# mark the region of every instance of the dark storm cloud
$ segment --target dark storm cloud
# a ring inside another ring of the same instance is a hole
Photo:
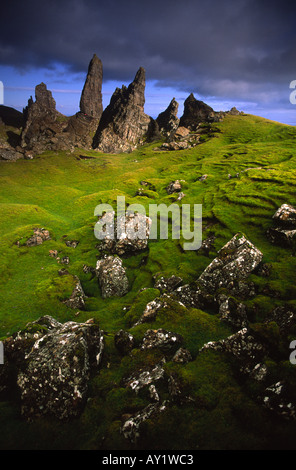
[[[148,79],[157,81],[160,86],[172,86],[188,92],[196,92],[206,96],[231,96],[235,98],[264,98],[264,94],[277,90],[279,101],[282,88],[287,88],[291,80],[296,79],[295,18],[295,4],[289,1],[245,0],[228,1],[216,0],[199,1],[189,0],[151,0],[147,2],[136,0],[70,0],[41,2],[36,0],[6,2],[1,12],[2,22],[0,33],[0,57],[2,65],[12,65],[23,71],[34,67],[46,67],[55,71],[56,64],[64,64],[71,72],[84,73],[92,55],[95,51],[103,63],[105,80],[127,81],[133,78],[139,66],[145,66]]]

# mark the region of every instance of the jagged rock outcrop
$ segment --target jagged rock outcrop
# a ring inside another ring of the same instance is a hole
[[[99,58],[95,54],[90,62],[84,87],[81,95],[80,104],[80,111],[69,118],[63,115],[56,110],[56,104],[51,93],[43,82],[35,87],[35,93],[36,101],[34,102],[31,96],[28,102],[28,105],[24,111],[24,115],[25,123],[21,138],[21,145],[23,149],[34,151],[36,153],[40,153],[46,150],[71,150],[75,147],[90,148],[92,145],[93,136],[96,132],[103,109],[102,102],[102,64]]]
[[[191,93],[184,103],[184,111],[182,116],[181,116],[179,125],[186,127],[194,131],[200,123],[211,122],[216,122],[220,120],[222,116],[219,112],[215,112],[211,107],[202,101],[198,100],[194,97],[193,93]]]
[[[196,282],[178,287],[174,292],[182,303],[188,306],[204,309],[211,308],[219,308],[219,297],[217,297],[217,291],[222,288],[227,290],[227,294],[243,298],[253,295],[252,285],[249,287],[246,281],[250,274],[255,270],[262,260],[263,254],[242,234],[238,233],[218,251],[218,255],[207,267],[198,278]],[[227,318],[230,323],[239,325],[240,323],[244,325],[246,320],[244,313],[239,304],[229,310],[229,304],[227,301],[221,308],[221,316],[225,316],[227,310]],[[230,311],[235,312],[235,317],[230,320],[229,315]]]
[[[132,83],[127,87],[123,85],[121,89],[117,88],[111,98],[110,103],[103,112],[93,143],[93,147],[98,150],[105,152],[117,153],[130,151],[142,144],[145,137],[149,132],[149,128],[152,123],[152,119],[144,113],[145,95],[145,72],[144,68],[140,67]]]
[[[39,153],[52,149],[55,145],[55,139],[56,135],[62,132],[64,126],[61,119],[62,115],[56,110],[56,103],[52,96],[51,90],[50,92],[44,83],[41,83],[35,87],[35,103],[31,96],[27,106],[24,110],[25,125],[21,135],[21,144],[22,148]]]
[[[179,124],[179,119],[177,116],[179,105],[177,101],[173,98],[170,103],[166,110],[159,114],[156,120],[156,122],[158,125],[159,131],[163,134],[167,136],[169,135],[178,128]]]
[[[84,323],[69,322],[62,324],[49,316],[44,316],[33,322],[27,324],[24,330],[5,340],[4,345],[7,371],[11,370],[12,374],[8,382],[11,386],[19,386],[22,416],[30,420],[43,416],[48,415],[58,419],[66,419],[77,417],[82,410],[87,397],[88,385],[91,372],[99,369],[104,349],[104,340],[102,331],[97,324],[90,320]]]

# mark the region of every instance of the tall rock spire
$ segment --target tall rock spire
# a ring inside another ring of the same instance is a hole
[[[102,87],[103,69],[101,60],[100,60],[95,53],[89,64],[87,76],[81,96],[80,103],[80,111],[84,114],[91,117],[100,119],[103,110],[102,99]]]
[[[152,118],[144,113],[145,95],[145,71],[143,67],[140,67],[136,74],[134,79],[127,88],[124,84],[121,89],[117,87],[111,98],[110,103],[103,112],[95,138],[94,137],[93,147],[101,151],[115,153],[128,151],[132,150],[142,143],[144,137],[149,130]]]

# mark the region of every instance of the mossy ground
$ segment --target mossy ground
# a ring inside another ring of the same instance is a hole
[[[102,370],[90,383],[90,398],[80,419],[70,423],[57,423],[50,420],[41,420],[30,424],[23,421],[16,406],[9,401],[0,402],[0,448],[125,449],[134,447],[119,434],[122,415],[142,409],[148,402],[146,396],[137,396],[123,387],[122,378],[138,367],[152,364],[159,359],[157,352],[147,354],[136,348],[131,357],[121,358],[113,345],[114,334],[121,328],[132,330],[138,345],[147,328],[165,328],[181,334],[194,360],[184,367],[169,362],[166,367],[179,376],[195,399],[194,403],[171,407],[157,418],[146,421],[138,449],[223,449],[293,448],[294,425],[274,418],[251,399],[249,390],[237,380],[227,360],[211,352],[199,357],[198,350],[206,342],[227,337],[232,331],[213,314],[194,309],[172,308],[161,311],[153,323],[131,328],[133,323],[139,318],[147,302],[160,294],[153,286],[154,274],[181,276],[185,283],[195,280],[224,244],[237,232],[243,232],[264,254],[263,261],[273,266],[268,280],[254,274],[251,278],[260,294],[247,303],[254,313],[252,321],[260,324],[275,305],[296,303],[295,271],[296,259],[291,250],[272,245],[265,236],[275,210],[283,203],[296,204],[296,128],[248,115],[230,116],[214,126],[219,130],[197,147],[184,151],[161,151],[159,143],[148,144],[129,154],[111,155],[77,149],[74,153],[60,152],[47,152],[31,160],[19,160],[14,163],[1,162],[0,180],[0,340],[45,314],[51,315],[59,321],[97,319],[106,334],[106,351]],[[149,204],[202,204],[203,213],[204,239],[210,233],[215,234],[215,242],[208,255],[183,249],[183,240],[151,240],[147,251],[122,259],[129,277],[130,292],[122,298],[102,299],[97,281],[92,275],[83,272],[83,265],[95,266],[98,253],[94,234],[94,208],[101,203],[109,203],[116,209],[116,196],[125,196],[127,204],[140,203],[149,211]],[[72,276],[59,276],[58,271],[63,267],[79,277],[87,297],[85,311],[73,311],[62,302],[72,293]],[[26,247],[25,242],[32,234],[35,227],[44,227],[50,231],[51,239],[36,247]],[[177,203],[175,195],[168,196],[165,188],[171,180],[183,180],[184,199]],[[283,373],[291,377],[295,374],[293,366],[287,365],[290,351],[281,347],[280,356]],[[70,263],[65,267],[49,254],[49,250],[57,250],[60,258],[69,255]],[[150,182],[153,190],[145,188],[142,196],[137,195],[141,180]],[[76,248],[66,247],[65,240],[80,240]],[[203,174],[208,174],[206,181],[198,181]],[[273,369],[281,367],[276,361]]]

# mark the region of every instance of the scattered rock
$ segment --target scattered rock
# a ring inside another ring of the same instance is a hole
[[[177,180],[169,183],[169,184],[166,188],[166,190],[168,194],[172,194],[176,192],[180,192],[182,188],[181,184],[179,180]]]
[[[135,346],[135,341],[133,335],[121,329],[115,334],[114,339],[115,346],[122,355],[126,355],[130,353],[131,351]]]
[[[107,252],[112,254],[125,255],[132,254],[147,249],[150,232],[150,228],[152,223],[151,219],[145,215],[140,213],[134,214],[133,213],[129,214],[124,217],[114,218],[114,212],[109,212],[100,217],[99,221],[101,232],[96,236],[101,240],[97,247],[101,252]]]
[[[50,240],[51,238],[48,230],[47,230],[43,228],[39,229],[40,228],[35,228],[34,231],[34,235],[27,240],[26,245],[30,247],[40,245],[45,241]]]
[[[108,256],[104,258],[97,261],[96,268],[96,274],[98,278],[99,284],[101,289],[102,297],[105,298],[116,296],[120,297],[124,295],[128,292],[129,286],[128,280],[125,269],[122,265],[122,261],[119,257],[115,256]]]
[[[287,204],[283,204],[275,213],[273,217],[274,226],[269,228],[267,231],[267,236],[272,243],[285,247],[293,247],[295,241],[296,231],[296,209],[292,206]]]
[[[147,386],[155,383],[160,380],[164,379],[165,373],[163,366],[165,362],[165,358],[159,363],[155,365],[155,366],[145,370],[141,370],[131,376],[125,380],[125,386],[133,390],[137,393],[142,389]]]
[[[86,297],[81,284],[80,280],[76,277],[75,276],[76,282],[76,284],[70,297],[70,298],[63,302],[70,308],[75,309],[85,310],[85,299]]]
[[[144,350],[158,348],[163,351],[168,352],[172,352],[175,348],[175,350],[183,344],[183,339],[181,335],[163,329],[153,330],[146,330],[146,332],[141,345],[141,349]]]
[[[296,419],[296,409],[295,398],[294,396],[290,396],[287,385],[284,381],[280,381],[266,388],[264,394],[260,397],[261,401],[266,408],[280,416],[285,419],[294,420]]]
[[[166,402],[162,403],[156,402],[149,405],[139,412],[134,416],[130,418],[125,422],[121,428],[121,432],[125,438],[131,440],[129,441],[135,444],[140,436],[140,427],[144,422],[152,417],[157,415],[162,412],[166,409]]]
[[[13,149],[4,148],[0,148],[0,160],[10,161],[13,162],[19,159],[24,158],[24,154]]]
[[[161,293],[167,292],[171,292],[173,291],[182,284],[182,278],[174,275],[171,276],[166,278],[162,276],[157,279],[154,285],[154,288],[158,289]]]
[[[191,361],[192,359],[192,357],[190,351],[184,348],[179,348],[176,352],[172,359],[172,361],[178,363],[185,364]]]
[[[197,283],[209,293],[215,293],[216,290],[223,287],[227,288],[235,280],[245,280],[255,269],[261,261],[263,256],[261,252],[242,234],[236,234],[218,253],[218,255],[203,272],[198,279]]]

